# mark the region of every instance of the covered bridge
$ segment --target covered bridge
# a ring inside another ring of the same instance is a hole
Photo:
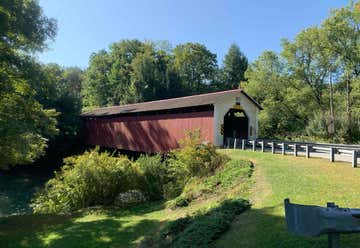
[[[258,130],[258,113],[262,108],[258,103],[241,89],[231,90],[162,100],[118,106],[100,108],[90,111],[82,113],[83,125],[83,137],[85,145],[96,145],[104,147],[121,149],[125,150],[147,152],[164,152],[178,147],[179,140],[183,139],[187,130],[191,130],[200,129],[203,140],[209,141],[220,147],[226,143],[227,138],[256,138]]]

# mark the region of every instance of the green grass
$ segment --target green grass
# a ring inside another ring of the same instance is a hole
[[[349,163],[331,163],[324,159],[310,159],[249,151],[241,151],[223,150],[233,159],[249,159],[255,163],[254,179],[255,183],[251,193],[252,209],[239,216],[233,224],[230,230],[218,240],[217,247],[299,247],[303,248],[312,247],[327,247],[327,241],[326,236],[315,238],[305,238],[292,235],[286,229],[284,216],[283,199],[288,198],[294,203],[318,205],[325,206],[327,202],[334,202],[340,206],[355,208],[360,208],[360,169],[353,169]],[[341,235],[341,247],[360,247],[360,234]]]
[[[299,247],[303,248],[318,247],[327,247],[326,237],[314,238],[305,238],[292,235],[286,230],[283,205],[284,198],[290,198],[293,203],[324,205],[331,200],[340,206],[356,208],[360,208],[360,169],[353,169],[349,163],[331,163],[324,159],[307,159],[299,157],[285,156],[259,152],[222,150],[234,160],[245,159],[253,161],[255,165],[253,177],[246,181],[244,176],[246,172],[232,171],[230,166],[226,173],[204,180],[193,189],[192,193],[200,192],[204,188],[210,190],[209,194],[194,199],[187,207],[173,209],[167,208],[165,202],[149,203],[126,211],[120,210],[97,209],[82,211],[67,216],[59,215],[23,215],[0,218],[0,247],[93,247],[133,247],[144,238],[158,234],[177,219],[189,216],[201,215],[214,209],[227,199],[232,199],[237,197],[250,198],[253,205],[251,209],[238,216],[232,224],[230,230],[221,236],[215,246],[220,247]],[[341,235],[341,247],[360,247],[360,234]],[[224,183],[233,180],[232,176],[239,172],[240,177],[239,184]],[[199,227],[192,230],[200,230]]]
[[[0,218],[0,248],[15,247],[58,247],[75,248],[110,247],[136,247],[138,243],[146,237],[152,237],[159,233],[175,220],[189,216],[194,217],[194,221],[189,227],[190,231],[184,230],[184,234],[192,235],[198,231],[204,230],[212,235],[211,237],[216,237],[226,230],[234,217],[233,212],[226,214],[227,218],[218,217],[223,213],[218,209],[223,209],[223,203],[228,200],[248,197],[251,181],[249,174],[251,170],[250,165],[246,160],[241,162],[232,162],[222,170],[218,172],[217,176],[204,180],[203,186],[198,188],[208,187],[212,191],[207,194],[203,192],[201,198],[193,200],[187,207],[174,209],[167,208],[167,202],[157,202],[144,204],[127,210],[95,208],[76,212],[70,215],[20,215]],[[196,228],[197,222],[201,223],[202,228]],[[232,184],[224,181],[233,180]],[[219,187],[222,183],[225,187]],[[208,223],[209,228],[205,228]],[[220,220],[224,219],[225,223]]]
[[[238,197],[237,192],[241,192],[241,198],[249,198],[249,191],[251,183],[247,183],[247,182],[252,174],[253,166],[251,162],[247,160],[233,160],[228,162],[224,168],[220,168],[214,175],[208,177],[202,178],[193,178],[188,182],[183,190],[182,194],[176,198],[168,202],[168,206],[171,208],[181,207],[185,207],[193,201],[197,199],[208,198],[212,195],[216,197],[220,194],[225,192],[232,193],[226,197],[230,198],[234,198]]]

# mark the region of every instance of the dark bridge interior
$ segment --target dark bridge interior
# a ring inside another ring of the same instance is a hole
[[[239,109],[233,109],[233,108],[228,111],[224,117],[224,140],[226,141],[227,138],[233,138],[248,139],[248,128],[249,122],[248,118],[243,110]]]

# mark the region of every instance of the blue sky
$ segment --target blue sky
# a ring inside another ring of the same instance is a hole
[[[57,36],[54,42],[49,42],[49,49],[38,56],[39,60],[45,63],[54,62],[64,66],[79,66],[83,68],[87,68],[89,56],[100,49],[107,49],[110,43],[123,39],[158,40],[168,40],[173,46],[185,42],[199,42],[205,44],[212,52],[217,54],[220,65],[231,43],[236,43],[251,61],[255,59],[265,50],[281,51],[280,42],[282,38],[292,39],[301,30],[310,26],[317,25],[328,16],[331,9],[347,5],[349,0],[235,0],[231,1],[199,0],[126,0],[39,0],[46,16],[57,19],[59,28]]]

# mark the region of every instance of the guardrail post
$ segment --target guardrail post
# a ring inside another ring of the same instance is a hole
[[[257,141],[253,140],[252,149],[254,152],[256,149],[256,142]]]
[[[297,144],[296,143],[292,144],[294,145],[293,148],[294,156],[296,157],[298,154],[297,148]]]
[[[242,150],[245,150],[245,139],[242,139]]]
[[[352,152],[352,167],[355,168],[357,167],[357,152],[358,151],[354,150]]]
[[[233,149],[235,150],[237,146],[237,139],[235,137],[234,141],[234,145]]]
[[[307,143],[305,149],[306,157],[306,158],[310,158],[310,147]]]
[[[330,152],[329,156],[331,157],[329,157],[330,161],[330,162],[334,162],[335,158],[335,148],[334,147],[330,147],[329,152],[330,150]]]
[[[282,155],[285,155],[285,143],[282,143]]]
[[[264,152],[264,141],[262,141],[260,142],[261,146],[261,152]]]
[[[271,151],[273,155],[275,152],[275,143],[273,142],[271,142]]]

